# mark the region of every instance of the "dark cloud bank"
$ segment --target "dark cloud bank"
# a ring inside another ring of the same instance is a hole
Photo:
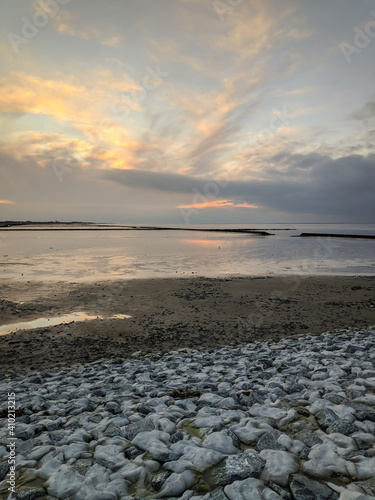
[[[375,155],[364,156],[354,155],[334,159],[319,154],[301,155],[283,154],[273,158],[271,163],[278,166],[267,171],[267,177],[262,180],[245,181],[233,180],[224,187],[220,187],[217,199],[225,198],[241,202],[256,204],[269,209],[298,215],[309,214],[335,216],[335,220],[359,222],[373,222],[375,218]],[[191,193],[193,203],[194,193],[207,193],[207,184],[212,185],[213,179],[205,179],[182,175],[141,170],[112,170],[104,174],[104,178],[134,189],[151,189],[166,193]],[[215,199],[209,194],[209,200]],[[215,191],[209,189],[210,194]]]

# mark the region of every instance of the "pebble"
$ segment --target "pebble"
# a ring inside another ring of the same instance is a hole
[[[1,393],[15,392],[19,416],[16,420],[17,445],[16,449],[20,499],[47,498],[54,500],[66,498],[100,500],[162,499],[199,500],[310,500],[328,500],[375,499],[375,332],[373,328],[344,330],[277,340],[197,350],[185,349],[143,357],[139,351],[126,360],[107,360],[45,372],[30,372],[3,376],[0,385]],[[7,494],[8,456],[6,418],[0,420],[0,498]],[[7,410],[3,401],[0,410]]]

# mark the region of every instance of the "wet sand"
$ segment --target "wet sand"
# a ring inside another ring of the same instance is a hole
[[[109,316],[117,314],[132,315],[126,319],[97,319],[22,331],[0,336],[0,372],[47,369],[108,358],[126,358],[136,351],[146,353],[161,352],[186,347],[218,346],[308,333],[317,334],[328,330],[350,327],[364,327],[375,324],[375,277],[292,277],[238,277],[221,279],[201,278],[152,279],[93,283],[79,283],[19,282],[5,279],[0,285],[0,325],[32,320],[42,317],[53,317],[81,311],[91,315]]]

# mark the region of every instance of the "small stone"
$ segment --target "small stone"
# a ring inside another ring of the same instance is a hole
[[[154,475],[151,481],[151,485],[154,489],[154,490],[158,492],[159,491],[166,480],[171,474],[171,472],[169,471],[158,472],[155,476]]]
[[[126,426],[126,438],[131,441],[133,440],[135,436],[141,432],[151,431],[155,429],[155,426],[151,419],[147,418],[145,418],[133,423]]]
[[[263,404],[267,396],[267,394],[256,390],[254,390],[250,392],[248,399],[248,406],[251,406],[255,404]]]
[[[241,455],[233,455],[228,457],[222,462],[211,470],[214,486],[223,486],[232,483],[233,481],[245,479],[249,477],[259,478],[265,465],[265,461],[253,450],[248,449]]]
[[[285,447],[278,442],[278,438],[281,436],[281,432],[277,430],[274,430],[270,431],[266,431],[260,438],[257,443],[257,447],[258,451],[267,450],[285,450]]]
[[[144,450],[141,450],[135,446],[129,446],[125,451],[125,457],[129,460],[134,460],[135,458],[145,452],[142,451]]]
[[[111,422],[103,433],[104,436],[109,437],[114,437],[119,435],[120,433],[120,427],[116,424],[112,423]]]
[[[293,496],[294,500],[335,500],[339,498],[339,495],[327,486],[326,485],[302,475],[298,474],[292,476],[292,480],[289,486]]]
[[[320,410],[315,414],[315,418],[323,430],[326,430],[334,421],[339,420],[339,418],[334,411],[328,408],[325,408]]]
[[[17,500],[34,500],[38,498],[43,497],[46,495],[46,490],[43,488],[21,486],[21,487],[17,489],[17,497],[16,495]]]
[[[119,404],[115,402],[112,401],[108,403],[107,404],[105,408],[106,410],[107,411],[113,414],[120,414],[121,412],[121,408]]]
[[[340,420],[342,419],[334,421],[326,430],[327,435],[328,434],[335,433],[339,433],[347,436],[357,431],[357,428],[350,422],[346,420]]]

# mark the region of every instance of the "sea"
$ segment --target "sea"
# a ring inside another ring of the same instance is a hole
[[[307,275],[375,275],[375,239],[358,239],[323,237],[298,238],[302,232],[333,234],[352,234],[375,235],[375,224],[326,224],[265,223],[261,224],[223,224],[167,225],[181,230],[169,230],[164,226],[148,230],[91,230],[84,226],[79,230],[58,230],[50,231],[26,230],[0,230],[0,279],[68,281],[73,282],[127,279],[162,278],[202,276],[209,277],[252,276],[282,276],[294,274]],[[205,231],[214,229],[251,229],[268,231],[270,236]],[[192,231],[188,229],[203,229],[204,231]]]

